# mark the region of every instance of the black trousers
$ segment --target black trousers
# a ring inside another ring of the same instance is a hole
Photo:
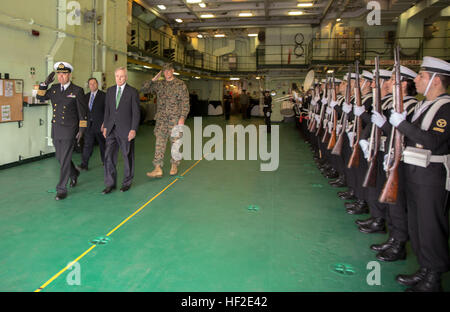
[[[134,162],[134,139],[129,142],[127,138],[119,137],[116,132],[114,127],[106,138],[105,160],[104,173],[104,182],[106,187],[111,187],[116,186],[117,178],[117,172],[116,168],[118,159],[118,152],[120,148],[124,163],[124,175],[123,179],[122,186],[127,186],[131,185],[134,174],[135,165]]]
[[[54,139],[53,142],[55,149],[55,155],[60,165],[60,178],[58,183],[56,187],[57,193],[67,193],[67,183],[69,180],[69,178],[73,178],[77,176],[78,172],[75,167],[72,161],[72,155],[75,143],[75,139]]]
[[[443,185],[441,187],[433,185],[425,185],[412,182],[412,178],[407,176],[406,184],[408,219],[408,230],[413,250],[417,257],[420,266],[439,272],[446,272],[450,270],[449,237],[449,216],[447,210],[447,204],[448,194]]]
[[[263,108],[264,116],[264,120],[267,127],[267,133],[271,133],[271,121],[270,117],[271,113],[271,109],[270,109],[266,107]]]
[[[104,165],[105,159],[105,139],[103,135],[100,131],[94,131],[93,129],[89,128],[85,131],[84,136],[84,146],[82,154],[82,165],[86,166],[87,168],[88,164],[88,163],[93,151],[95,142],[99,144],[100,153],[102,162]]]

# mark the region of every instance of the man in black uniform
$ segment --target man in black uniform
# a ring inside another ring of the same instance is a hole
[[[98,83],[96,78],[90,78],[88,81],[90,93],[86,94],[85,99],[88,104],[88,108],[87,112],[88,120],[87,128],[84,134],[84,146],[82,154],[82,161],[77,169],[82,170],[88,170],[88,163],[93,151],[95,140],[99,145],[100,153],[102,162],[104,165],[105,143],[105,139],[102,133],[105,105],[105,93],[98,89]]]
[[[40,84],[37,98],[41,100],[51,100],[53,109],[52,128],[51,135],[55,149],[56,157],[60,164],[60,179],[56,187],[57,194],[55,200],[61,200],[67,197],[67,189],[66,185],[70,177],[70,186],[75,188],[80,171],[76,169],[72,161],[72,153],[75,145],[75,141],[79,142],[87,126],[87,105],[85,101],[84,92],[82,88],[70,82],[71,74],[73,68],[69,63],[63,62],[57,62],[54,66],[57,75],[58,83],[53,84],[47,91],[48,86],[53,80],[53,75],[49,76],[44,83]]]
[[[406,120],[406,111],[402,113],[392,112],[388,121],[403,134],[406,147],[404,154],[404,171],[406,183],[405,188],[407,196],[406,202],[408,214],[408,230],[413,250],[417,257],[420,268],[417,272],[411,275],[397,275],[397,281],[401,284],[412,287],[406,291],[442,291],[441,275],[450,270],[449,240],[449,219],[447,207],[448,193],[450,186],[447,182],[449,174],[444,166],[448,159],[450,152],[450,130],[448,124],[450,120],[450,97],[446,92],[450,82],[450,63],[433,57],[424,57],[421,70],[415,80],[417,91],[425,96],[426,100],[418,103],[415,108],[414,113],[410,121]],[[413,155],[424,155],[424,151],[432,154],[427,156],[429,165],[414,161],[414,157],[407,157],[407,151]]]

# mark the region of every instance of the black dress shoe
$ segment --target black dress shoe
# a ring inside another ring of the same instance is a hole
[[[373,222],[375,219],[374,217],[370,217],[370,218],[363,220],[359,219],[355,220],[355,223],[358,225],[367,225]]]
[[[354,208],[359,206],[359,200],[357,200],[353,202],[348,202],[344,203],[344,207],[348,209],[350,208]]]
[[[354,192],[353,190],[349,190],[345,192],[338,192],[339,199],[340,198],[344,200],[351,200],[356,199],[355,194],[354,196]]]
[[[354,208],[350,208],[346,209],[346,212],[351,215],[352,215],[368,214],[370,210],[366,207],[356,207]]]
[[[336,187],[345,187],[347,186],[345,182],[345,179],[341,178],[340,178],[334,183],[330,183],[331,186]]]
[[[393,237],[390,237],[386,242],[379,244],[374,244],[370,246],[370,250],[371,249],[375,251],[383,251],[389,248],[391,245],[395,240]],[[374,218],[370,218],[373,220],[374,220]]]
[[[125,192],[129,190],[131,186],[132,185],[125,185],[127,186],[122,186],[120,189],[121,192]]]
[[[56,198],[55,196],[55,200],[62,200],[66,198],[67,197],[67,193],[57,193]]]
[[[389,262],[406,259],[406,253],[405,242],[397,241],[399,240],[394,240],[391,245],[391,246],[384,250],[379,252],[376,256],[376,258],[382,261]]]
[[[421,280],[416,284],[410,288],[406,289],[406,292],[442,292],[441,279],[441,273],[430,271],[428,271],[422,280]]]
[[[80,171],[76,169],[75,168],[76,172],[76,175],[72,177],[70,177],[70,187],[75,187],[77,185],[77,181],[79,174],[80,176]]]
[[[337,171],[333,170],[331,170],[325,174],[325,177],[329,179],[334,179],[338,178],[339,175]]]
[[[413,286],[420,282],[420,281],[424,279],[429,270],[427,268],[423,268],[421,267],[418,271],[413,274],[409,275],[402,274],[398,275],[397,274],[396,281],[400,284],[401,284],[405,286]]]
[[[76,169],[80,171],[88,171],[88,166],[84,165],[85,164],[81,164],[77,166],[76,165]]]
[[[386,233],[385,220],[382,218],[376,218],[373,222],[365,226],[359,226],[359,231],[363,233],[369,233],[367,234],[378,233]]]
[[[115,186],[109,186],[105,188],[102,192],[104,194],[112,193],[110,192],[117,187],[115,187]]]

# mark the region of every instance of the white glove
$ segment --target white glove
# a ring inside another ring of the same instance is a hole
[[[348,140],[349,138],[350,145],[353,145],[354,137],[355,137],[355,133],[353,132],[347,132]]]
[[[331,121],[329,121],[328,124],[328,129],[329,133],[331,133],[334,125],[335,124]]]
[[[359,144],[364,154],[364,158],[367,159],[368,159],[369,155],[369,142],[366,140],[363,139],[359,141]]]
[[[314,106],[318,103],[313,99],[311,101],[311,105]]]
[[[321,102],[323,103],[321,104],[327,104],[328,103],[327,98],[322,98]]]
[[[331,101],[329,105],[332,109],[333,108],[337,105],[338,105],[338,101]]]
[[[382,128],[387,120],[385,116],[375,111],[372,115],[371,118],[372,123],[374,123],[378,128]]]
[[[406,120],[407,111],[401,112],[403,113],[398,113],[393,110],[391,110],[391,114],[389,120],[389,121],[394,127],[398,127],[399,124],[405,120]]]
[[[342,108],[343,110],[346,114],[350,113],[352,109],[352,105],[350,105],[346,103],[344,103]]]
[[[316,122],[317,123],[321,122],[320,121],[320,115],[317,115],[315,116]]]
[[[358,117],[362,115],[365,111],[365,107],[363,106],[357,106],[356,104],[353,108],[354,115],[356,115]]]
[[[331,115],[332,111],[332,108],[329,106],[327,106],[326,110],[326,114]]]

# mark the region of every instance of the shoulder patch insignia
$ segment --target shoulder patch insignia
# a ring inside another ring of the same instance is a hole
[[[438,121],[437,119],[436,125],[441,128],[442,128],[446,127],[447,123],[448,122],[444,119],[439,119]]]
[[[437,131],[442,133],[445,132],[444,129],[436,127],[435,127],[431,130]]]

